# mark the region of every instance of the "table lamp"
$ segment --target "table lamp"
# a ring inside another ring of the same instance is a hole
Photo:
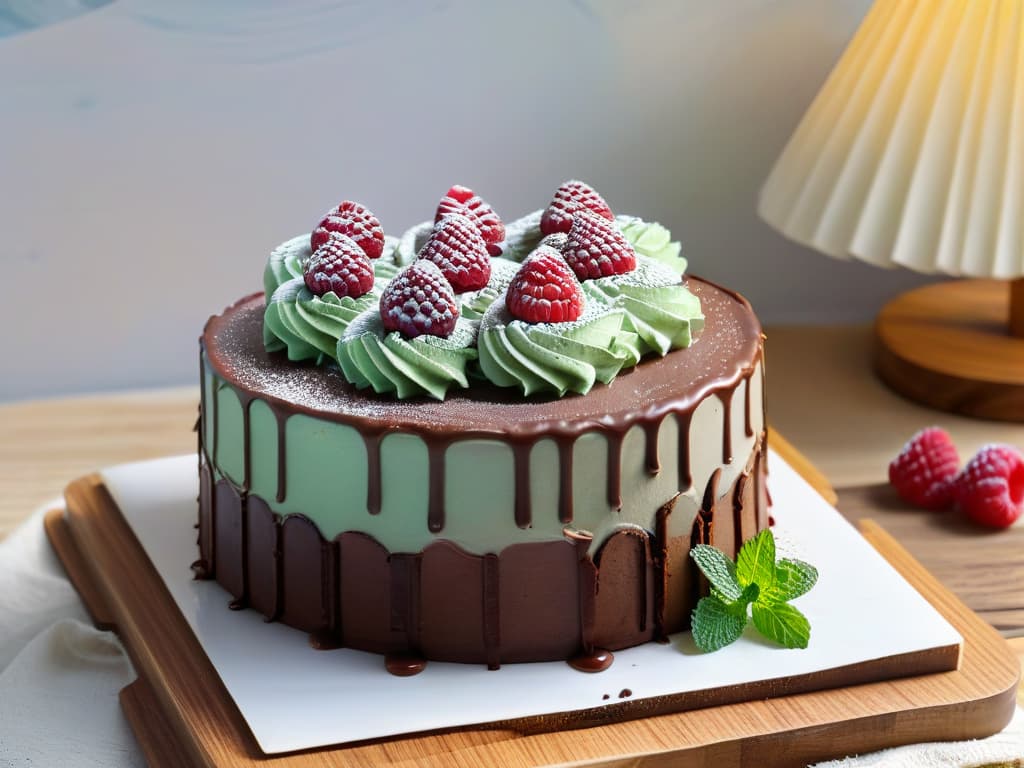
[[[877,0],[783,151],[761,191],[758,214],[787,237],[836,258],[856,258],[875,265],[970,278],[936,283],[901,295],[884,306],[876,320],[876,371],[891,388],[913,400],[943,410],[1008,421],[1024,421],[1024,0]]]

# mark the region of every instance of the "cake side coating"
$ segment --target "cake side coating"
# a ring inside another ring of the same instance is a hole
[[[685,627],[699,586],[687,554],[692,543],[712,543],[729,553],[766,524],[762,336],[756,318],[742,297],[691,277],[687,285],[700,298],[708,323],[693,346],[641,364],[584,397],[527,400],[495,387],[475,386],[441,401],[390,401],[356,390],[332,367],[296,366],[264,351],[261,340],[262,298],[251,296],[210,321],[203,336],[203,396],[200,435],[200,572],[216,579],[242,603],[331,642],[386,653],[417,653],[427,658],[488,663],[560,659],[599,648],[621,649]]]

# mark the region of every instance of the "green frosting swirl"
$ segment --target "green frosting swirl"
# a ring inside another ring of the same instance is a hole
[[[540,231],[540,221],[543,213],[542,209],[526,215],[506,225],[506,237],[502,257],[517,262],[523,261],[538,245],[543,237]]]
[[[540,392],[552,392],[561,397],[570,391],[582,394],[588,393],[596,381],[607,383],[613,380],[629,359],[628,345],[623,344],[631,334],[623,332],[624,311],[596,302],[589,303],[579,319],[570,323],[532,324],[512,318],[502,298],[493,303],[482,320],[478,339],[479,367],[486,378],[496,385],[520,388],[525,396]]]
[[[269,304],[275,291],[282,285],[291,279],[303,277],[304,266],[311,256],[309,234],[304,234],[291,238],[280,245],[271,252],[264,270],[264,291],[267,304]],[[371,260],[375,277],[390,281],[401,268],[394,262],[399,241],[396,237],[385,236],[384,248],[381,257]]]
[[[413,262],[431,234],[434,225],[434,221],[424,221],[405,231],[399,239],[393,257],[394,262],[401,268],[407,266]]]
[[[627,216],[617,216],[616,221],[621,231],[638,255],[646,256],[666,265],[678,276],[685,272],[688,261],[680,255],[681,247],[680,242],[671,240],[671,234],[668,229],[656,222],[646,222],[637,217]]]
[[[635,350],[639,357],[653,351],[663,356],[671,350],[689,346],[693,334],[703,328],[704,317],[701,311],[699,299],[681,284],[679,274],[660,262],[638,254],[636,269],[628,273],[584,281],[582,285],[585,296],[595,302],[622,309],[625,314],[624,327],[635,334],[639,342]]]
[[[509,284],[520,268],[519,264],[503,258],[493,258],[490,263],[491,267],[491,274],[487,285],[483,288],[476,291],[463,293],[458,297],[461,303],[460,312],[461,316],[468,319],[481,319],[489,307],[500,297],[504,295]]]
[[[303,274],[303,267],[310,257],[310,240],[309,235],[299,235],[288,240],[278,246],[271,252],[264,270],[264,287],[266,303],[269,305],[275,291],[284,283],[295,278],[301,278]]]
[[[265,308],[263,331],[265,349],[270,352],[286,350],[288,359],[294,361],[314,359],[321,363],[327,358],[334,359],[338,341],[352,321],[360,314],[370,308],[376,309],[385,281],[377,278],[373,289],[359,298],[339,297],[332,291],[318,297],[309,291],[300,275],[284,282],[273,292]]]
[[[400,400],[423,394],[442,401],[452,384],[464,388],[470,385],[465,371],[467,364],[478,356],[473,345],[477,336],[477,322],[459,318],[452,334],[447,338],[424,335],[411,339],[404,338],[399,332],[385,332],[378,309],[374,307],[353,320],[337,343],[336,358],[347,380],[361,390],[371,386],[376,393],[394,393]]]

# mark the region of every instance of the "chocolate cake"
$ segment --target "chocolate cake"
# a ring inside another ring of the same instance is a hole
[[[482,285],[449,292],[450,242],[464,242],[464,224],[494,212],[456,187],[448,195],[467,215],[444,215],[396,240],[388,238],[362,287],[342,296],[365,270],[341,249],[315,258],[309,236],[286,243],[271,256],[264,293],[246,297],[209,321],[201,338],[200,475],[198,577],[213,578],[242,606],[309,633],[316,647],[351,647],[385,655],[391,672],[412,674],[428,659],[482,664],[566,660],[585,670],[610,664],[611,652],[685,630],[703,586],[687,552],[696,543],[711,543],[730,555],[767,523],[763,339],[754,311],[740,295],[693,277],[673,278],[671,287],[650,279],[679,266],[678,246],[640,220],[579,213],[571,196],[567,237],[550,236],[538,222],[558,218],[557,202],[469,248],[486,248],[462,275],[473,280],[473,263],[488,267]],[[409,290],[441,310],[409,310],[405,319],[386,319],[404,311]],[[425,356],[430,378],[422,384],[410,350]],[[414,335],[429,318],[434,330],[447,323],[449,336]],[[335,274],[334,292],[308,289]],[[337,326],[318,319],[317,311],[336,318],[351,310]],[[415,330],[386,328],[413,317]],[[313,276],[310,262],[325,263],[336,263]],[[440,270],[423,263],[439,252]]]

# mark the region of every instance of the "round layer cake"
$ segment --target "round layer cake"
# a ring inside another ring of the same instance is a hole
[[[354,389],[335,368],[291,363],[262,346],[263,295],[248,297],[211,320],[203,333],[200,525],[201,567],[244,605],[315,635],[320,642],[379,652],[485,664],[561,659],[628,647],[686,628],[700,588],[688,553],[693,543],[711,543],[733,556],[741,543],[767,524],[762,341],[760,325],[745,299],[692,277],[687,285],[700,299],[706,324],[694,345],[642,363],[585,396],[523,399],[504,389],[479,385],[443,400],[392,401]]]

